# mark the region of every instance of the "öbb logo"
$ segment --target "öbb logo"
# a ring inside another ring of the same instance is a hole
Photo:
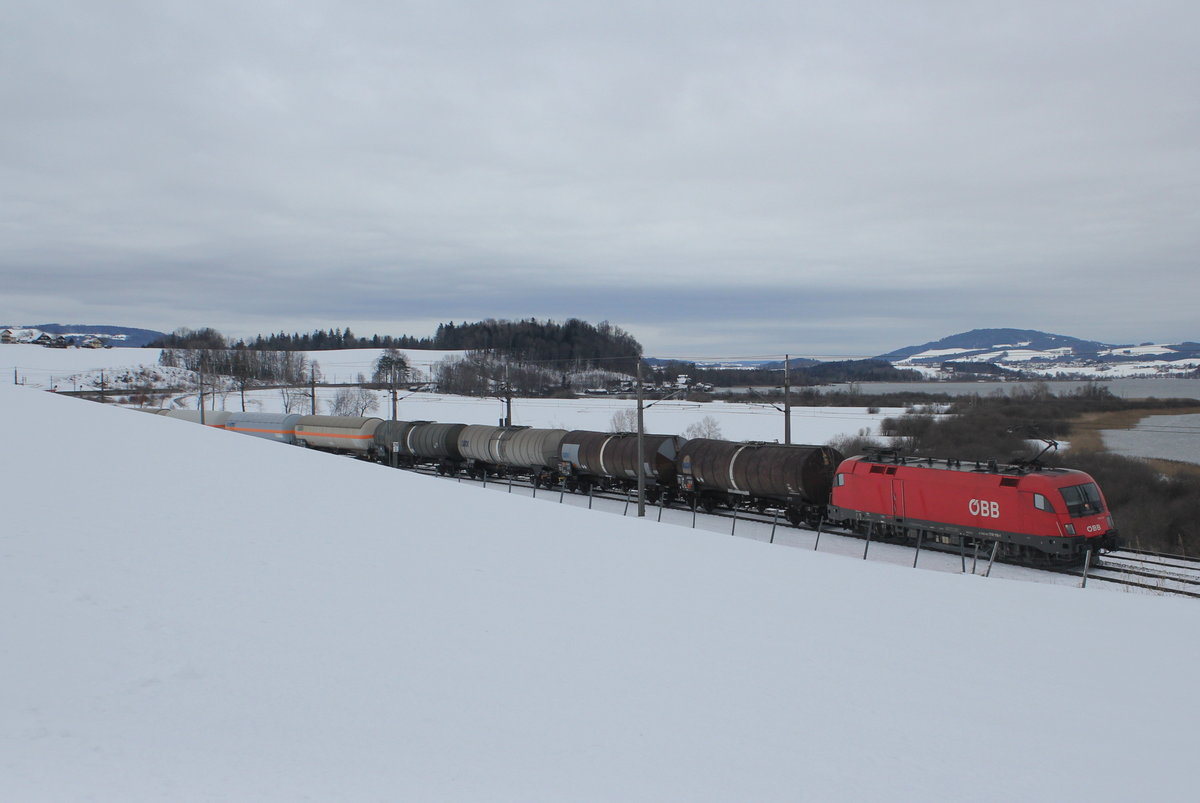
[[[971,499],[969,503],[969,512],[973,515],[989,518],[999,518],[999,506],[998,502],[978,499]]]

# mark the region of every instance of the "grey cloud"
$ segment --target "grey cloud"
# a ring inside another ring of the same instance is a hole
[[[1029,326],[1103,340],[1197,338],[1186,295],[1161,288],[1193,284],[1200,203],[1200,150],[1193,82],[1200,60],[1191,40],[1200,12],[1184,2],[947,4],[519,3],[96,4],[65,2],[7,5],[0,59],[0,95],[11,123],[0,128],[0,317],[23,320],[122,314],[129,323],[160,326],[217,324],[241,332],[363,322],[401,332],[438,317],[603,317],[643,335],[649,350],[785,351],[796,336],[822,340],[824,350],[871,353],[981,325]]]

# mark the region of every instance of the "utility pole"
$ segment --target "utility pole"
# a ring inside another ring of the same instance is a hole
[[[316,414],[316,405],[315,380],[315,371],[310,371],[310,392],[311,414],[315,416]]]
[[[396,376],[397,368],[393,361],[389,372],[390,380],[391,406],[391,420],[397,420],[397,401]]]
[[[784,389],[785,441],[785,445],[791,445],[792,441],[791,436],[791,415],[790,392],[790,355],[785,354],[784,369]]]
[[[643,402],[644,398],[642,376],[642,363],[639,355],[637,366],[637,456],[638,504],[637,513],[638,517],[645,517],[645,492],[644,415]]]
[[[202,425],[206,424],[205,408],[204,403],[204,365],[203,354],[201,354],[199,366],[199,382],[198,405],[200,416],[200,422]]]
[[[504,426],[512,426],[512,394],[509,376],[509,366],[506,362],[505,367],[505,394],[506,412]]]

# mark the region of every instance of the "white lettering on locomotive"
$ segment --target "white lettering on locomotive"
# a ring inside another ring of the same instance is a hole
[[[969,502],[969,512],[973,515],[988,518],[999,518],[1000,514],[999,509],[999,503],[995,501],[972,499]]]
[[[1101,525],[1095,524],[1090,525],[1086,528],[1087,532],[1100,532],[1102,529]]]

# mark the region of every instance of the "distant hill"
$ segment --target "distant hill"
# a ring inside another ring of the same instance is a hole
[[[36,329],[50,334],[81,338],[91,336],[98,337],[116,346],[141,347],[164,335],[164,333],[152,330],[128,327],[101,325],[47,323],[28,326],[22,328]]]
[[[1113,376],[1118,375],[1190,375],[1200,369],[1200,344],[1188,341],[1178,344],[1108,344],[1034,330],[1000,328],[974,330],[949,336],[939,340],[895,350],[879,357],[899,367],[916,368],[939,375],[970,373],[989,374],[1014,369],[1036,376],[1077,375]]]
[[[1063,335],[1052,334],[1034,330],[1001,328],[997,329],[978,329],[950,336],[917,346],[910,346],[879,356],[880,360],[899,361],[927,352],[945,352],[956,351],[955,358],[975,353],[1014,350],[1049,352],[1068,350],[1075,356],[1097,355],[1107,349],[1115,348],[1110,345]]]

